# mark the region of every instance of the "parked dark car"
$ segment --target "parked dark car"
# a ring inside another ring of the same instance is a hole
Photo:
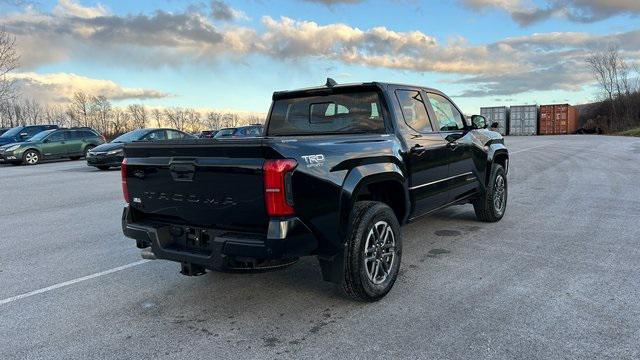
[[[195,139],[195,136],[178,130],[171,129],[146,128],[131,131],[122,135],[107,143],[94,148],[87,154],[87,165],[96,167],[101,170],[107,170],[112,167],[119,167],[124,157],[123,150],[125,144],[137,141],[179,140],[186,139]]]
[[[263,130],[262,125],[250,125],[248,126],[244,126],[236,128],[225,128],[218,131],[214,138],[236,138],[257,137],[262,136]]]
[[[54,129],[58,129],[60,127],[57,125],[30,125],[26,126],[20,126],[8,129],[0,136],[0,146],[13,143],[17,143],[22,142],[43,131],[48,130]]]
[[[194,141],[129,144],[125,146],[126,157],[121,173],[126,206],[122,216],[124,235],[136,240],[144,258],[178,261],[184,275],[201,275],[208,269],[223,270],[266,268],[287,264],[301,256],[317,256],[324,279],[336,283],[351,298],[366,301],[377,301],[389,292],[398,276],[403,248],[400,226],[448,206],[471,203],[479,221],[496,222],[504,216],[507,203],[508,152],[501,134],[487,130],[486,118],[475,114],[467,122],[458,107],[442,92],[425,87],[382,83],[365,83],[341,85],[328,81],[324,87],[274,93],[264,136],[211,142]]]
[[[81,127],[83,128],[61,128],[42,131],[22,142],[9,144],[0,146],[0,157],[6,161],[15,165],[23,164],[30,165],[35,165],[46,159],[51,159],[68,158],[76,160],[83,156],[94,147],[104,143],[106,139],[96,131],[90,128]]]
[[[199,135],[198,133],[198,138],[213,138],[216,134],[219,131],[217,130],[203,130],[205,131],[201,131]]]

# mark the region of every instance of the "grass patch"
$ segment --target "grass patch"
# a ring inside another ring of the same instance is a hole
[[[634,128],[636,129],[632,129],[618,133],[618,135],[627,136],[631,136],[640,137],[640,128]]]

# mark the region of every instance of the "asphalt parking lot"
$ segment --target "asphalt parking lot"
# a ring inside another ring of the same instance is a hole
[[[388,297],[375,304],[356,303],[341,297],[331,284],[322,282],[315,258],[304,259],[286,270],[259,274],[209,274],[194,278],[181,276],[176,263],[141,260],[133,242],[121,234],[120,217],[123,204],[118,171],[102,172],[86,166],[84,161],[56,162],[30,167],[0,165],[0,192],[4,209],[0,218],[0,347],[3,358],[215,358],[490,358],[639,358],[640,350],[640,139],[602,136],[507,137],[511,153],[509,201],[505,218],[497,224],[476,222],[471,205],[453,207],[404,227],[404,250],[401,277]]]

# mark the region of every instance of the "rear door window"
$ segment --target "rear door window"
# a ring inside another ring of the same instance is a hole
[[[81,131],[71,131],[67,133],[69,134],[68,135],[70,140],[79,140],[83,138],[82,133]]]
[[[58,131],[48,136],[47,139],[51,142],[57,142],[66,140],[66,132],[64,131]]]
[[[355,93],[335,94],[324,96],[314,96],[274,101],[273,109],[270,117],[268,134],[275,136],[302,135],[351,133],[385,133],[385,127],[381,109],[381,101],[377,92],[353,92]]]
[[[172,130],[168,130],[166,131],[167,135],[167,139],[172,140],[179,139],[183,139],[185,134],[182,133],[178,131]]]
[[[411,90],[397,90],[396,95],[402,110],[402,113],[406,124],[413,129],[421,133],[427,133],[433,131],[427,111],[426,106],[419,91]]]

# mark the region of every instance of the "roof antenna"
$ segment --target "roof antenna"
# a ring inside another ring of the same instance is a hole
[[[326,84],[325,85],[330,88],[335,87],[333,86],[337,85],[337,82],[333,79],[331,78],[327,78]]]

